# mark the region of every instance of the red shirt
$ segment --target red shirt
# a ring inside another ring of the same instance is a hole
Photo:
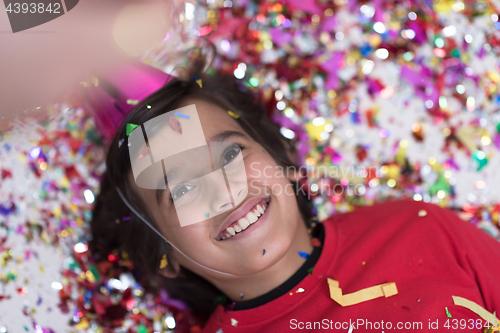
[[[482,332],[481,328],[474,328],[474,321],[485,323],[478,315],[464,307],[455,305],[451,296],[459,296],[474,302],[490,312],[500,313],[500,243],[484,231],[462,220],[454,213],[437,205],[409,200],[400,200],[359,208],[352,212],[336,215],[323,222],[325,237],[322,252],[314,267],[312,275],[308,275],[288,293],[258,307],[245,310],[231,311],[219,306],[210,318],[203,331],[209,333],[282,332],[306,329],[345,332],[353,325],[353,332],[387,332],[399,330],[419,332],[443,332],[450,331]],[[366,288],[395,281],[398,292],[395,296],[377,298],[353,305],[343,307],[330,298],[328,277],[337,280],[344,295]],[[426,216],[418,216],[423,209]],[[296,292],[298,288],[303,288],[304,292]]]

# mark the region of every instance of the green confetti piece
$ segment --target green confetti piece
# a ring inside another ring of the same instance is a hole
[[[127,100],[127,104],[131,105],[135,105],[139,103],[139,102],[138,100],[128,99]]]
[[[147,328],[143,325],[142,324],[137,327],[137,332],[140,333],[147,333]]]
[[[225,303],[227,299],[227,296],[223,295],[220,295],[215,298],[213,302],[215,306],[216,305],[221,304],[221,305]]]
[[[446,306],[445,308],[446,314],[448,318],[452,318],[451,314],[450,313],[447,308]]]
[[[448,193],[450,193],[450,186],[448,181],[444,176],[443,174],[440,174],[437,181],[431,186],[429,188],[429,193],[432,197],[433,196],[440,190],[442,190]]]
[[[500,122],[499,122],[496,127],[497,132],[500,133]]]
[[[206,213],[205,216],[207,219],[209,217],[209,213]]]
[[[481,170],[483,167],[487,165],[488,161],[487,157],[486,159],[486,155],[483,151],[477,150],[476,149],[473,153],[473,158],[477,163],[478,164],[477,171]]]
[[[129,136],[135,128],[137,128],[139,125],[128,123],[126,125],[126,135]]]
[[[96,281],[100,281],[100,274],[96,266],[94,265],[89,265],[89,269],[92,273],[94,276]]]
[[[313,273],[313,267],[312,267],[308,269],[307,271],[311,276]]]

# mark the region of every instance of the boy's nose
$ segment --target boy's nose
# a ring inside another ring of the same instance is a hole
[[[225,182],[221,182],[219,179],[215,179],[210,185],[208,196],[209,196],[210,207],[216,215],[224,212],[234,207],[233,206],[231,199],[229,195],[229,191],[228,187]]]

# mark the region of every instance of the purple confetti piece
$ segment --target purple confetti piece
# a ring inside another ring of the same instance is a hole
[[[338,75],[338,69],[340,68],[340,64],[344,57],[344,52],[335,52],[330,59],[321,64],[321,68],[328,73],[328,77],[325,83],[325,88],[334,90],[338,89],[340,82]]]
[[[321,26],[321,31],[333,31],[335,28],[337,23],[336,16],[329,16],[331,17],[327,17],[323,22]]]
[[[495,133],[493,141],[494,145],[498,148],[496,149],[500,149],[500,135],[497,133]]]
[[[299,9],[311,14],[315,14],[320,15],[322,14],[322,10],[317,5],[315,0],[286,0],[286,4],[297,9]]]
[[[293,40],[293,36],[290,32],[286,31],[284,31],[281,29],[277,27],[273,27],[270,31],[271,38],[274,44],[275,44],[280,47],[291,42]]]

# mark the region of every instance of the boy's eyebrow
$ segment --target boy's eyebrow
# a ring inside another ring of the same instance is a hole
[[[215,135],[211,138],[211,141],[216,142],[222,142],[232,137],[238,137],[246,139],[248,139],[247,135],[237,131],[225,131]]]
[[[225,131],[220,133],[219,133],[211,137],[211,141],[216,142],[222,142],[228,140],[229,138],[236,137],[247,139],[249,138],[244,134],[240,132],[236,131]],[[162,189],[158,188],[156,191],[156,198],[158,205],[160,205],[161,199],[164,194],[167,190],[168,189]],[[166,188],[168,188],[168,184],[167,177],[165,177],[164,182],[165,180]],[[174,169],[169,171],[168,174],[177,171],[175,167]],[[159,184],[162,184],[163,179],[161,179]]]

